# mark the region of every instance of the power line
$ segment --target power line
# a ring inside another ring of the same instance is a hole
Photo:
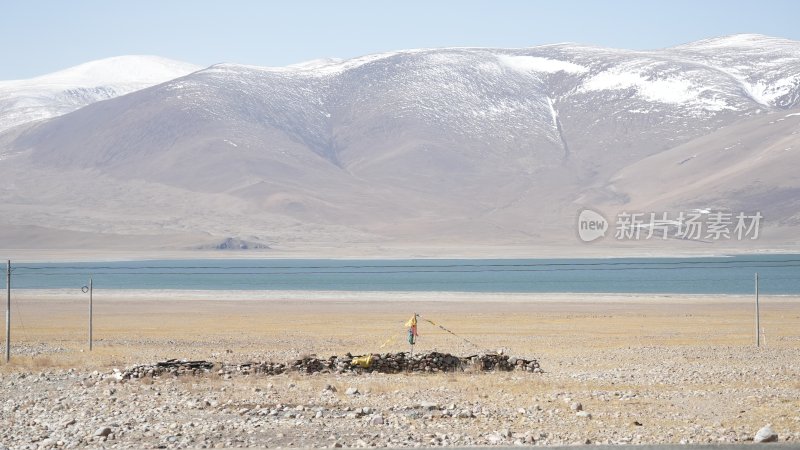
[[[699,278],[689,279],[685,278],[629,279],[623,279],[619,278],[611,279],[574,279],[570,278],[552,279],[537,279],[536,282],[545,283],[555,283],[559,282],[578,283],[615,283],[632,281],[639,282],[712,282],[741,281],[740,277],[729,277],[727,278]],[[526,279],[524,280],[504,280],[500,281],[470,280],[459,280],[458,284],[492,284],[496,283],[513,284],[530,283],[532,280]],[[78,277],[83,275],[79,273],[64,274],[62,273],[37,273],[36,276],[61,277]],[[149,273],[93,273],[93,275],[135,275],[142,276],[153,275]],[[762,279],[774,281],[796,280],[796,277],[762,277]],[[407,284],[409,281],[390,281],[386,280],[379,283],[383,285],[390,284]],[[413,282],[418,284],[443,283],[447,280],[437,281],[422,281],[416,280]],[[356,281],[347,281],[348,285],[363,285],[376,284],[373,282],[366,282],[360,283]],[[180,275],[197,276],[204,276],[210,274],[197,272],[199,273],[180,273]],[[174,275],[179,273],[162,273],[156,275]],[[253,273],[251,275],[263,275],[265,274]],[[218,275],[232,275],[230,274],[215,274]]]
[[[394,269],[427,269],[468,268],[473,267],[482,268],[549,267],[614,266],[646,266],[651,265],[662,266],[714,264],[719,265],[735,265],[739,267],[753,267],[749,264],[757,264],[760,268],[764,264],[800,263],[800,259],[790,259],[778,261],[740,260],[730,260],[710,261],[706,260],[694,261],[689,260],[673,261],[621,261],[571,262],[504,263],[460,264],[370,264],[348,265],[284,265],[280,266],[270,265],[244,266],[206,266],[202,265],[184,266],[153,265],[145,266],[72,266],[60,265],[38,266],[17,266],[14,270],[158,270],[163,269],[196,270],[208,269],[219,270],[257,270],[262,269],[285,270],[314,270],[334,268],[339,269],[367,269],[372,268],[381,269],[385,268]]]
[[[438,273],[533,273],[583,271],[620,271],[643,270],[688,270],[688,267],[667,267],[573,267],[518,269],[445,270],[436,269],[426,270],[417,269],[409,270],[313,270],[279,271],[242,272],[224,271],[220,272],[212,271],[184,271],[180,268],[167,271],[148,271],[144,268],[140,271],[118,271],[113,268],[58,268],[61,272],[37,272],[36,275],[59,275],[82,274],[88,272],[99,275],[282,275],[309,275],[342,274],[368,275],[373,274],[405,274]],[[800,264],[769,264],[765,263],[756,265],[741,265],[733,267],[725,267],[713,265],[703,266],[694,266],[690,269],[736,269],[759,268],[800,268]],[[227,269],[222,267],[206,268],[212,270]],[[158,269],[173,269],[164,267]],[[135,268],[126,268],[125,270],[130,270]]]

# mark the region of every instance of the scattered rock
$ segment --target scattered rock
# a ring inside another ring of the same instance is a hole
[[[373,416],[370,420],[370,424],[375,426],[378,425],[384,425],[384,418],[381,416]]]
[[[763,443],[776,442],[778,439],[778,434],[772,429],[770,423],[759,430],[756,434],[753,440],[756,443]]]
[[[94,436],[97,437],[106,437],[111,434],[111,430],[112,431],[110,427],[100,427],[95,431]]]
[[[504,441],[503,437],[497,433],[493,433],[486,436],[487,441],[491,444],[498,444]]]
[[[592,415],[589,413],[585,411],[580,411],[576,413],[576,416],[581,418],[590,419],[592,418]]]
[[[355,387],[349,387],[345,392],[346,395],[350,396],[354,396],[359,394],[359,390]]]
[[[570,405],[570,409],[573,411],[578,412],[583,410],[583,407],[581,403],[579,402],[574,402]]]

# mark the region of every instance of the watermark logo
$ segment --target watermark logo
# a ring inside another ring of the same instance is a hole
[[[591,242],[605,236],[605,234],[609,227],[609,223],[600,213],[590,209],[584,209],[580,211],[578,218],[578,237],[584,242]]]
[[[742,211],[737,214],[726,211],[716,211],[708,209],[695,209],[687,212],[671,213],[667,212],[651,213],[622,211],[615,217],[613,237],[617,240],[631,240],[672,239],[689,240],[708,243],[721,240],[755,240],[759,238],[763,215],[759,212],[748,214]],[[611,225],[600,213],[587,208],[580,211],[578,218],[578,237],[584,242],[591,242],[604,236]]]

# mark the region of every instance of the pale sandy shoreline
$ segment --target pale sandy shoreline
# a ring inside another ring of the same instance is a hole
[[[687,303],[753,303],[754,294],[691,294],[669,293],[584,293],[580,292],[568,293],[561,292],[553,293],[523,293],[440,291],[351,291],[327,290],[323,291],[311,290],[197,290],[175,289],[108,289],[94,288],[94,296],[96,300],[189,301],[204,300],[257,301],[288,301],[295,300],[318,301],[356,301],[369,302],[373,301],[444,302],[470,302],[474,303],[489,302],[530,302],[627,303],[637,303],[650,304],[654,302]],[[12,289],[13,297],[21,299],[88,299],[88,295],[77,288],[69,289]],[[800,296],[792,294],[760,294],[761,299],[776,302],[794,302],[800,300]]]

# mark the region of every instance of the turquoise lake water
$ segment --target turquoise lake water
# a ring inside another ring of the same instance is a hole
[[[96,289],[251,290],[409,291],[513,292],[679,293],[692,294],[746,294],[754,291],[754,273],[759,272],[761,292],[765,294],[800,294],[800,255],[742,255],[730,257],[677,258],[563,259],[529,259],[345,260],[310,259],[226,260],[163,260],[111,262],[13,264],[12,288],[19,289],[81,288],[92,277]]]

